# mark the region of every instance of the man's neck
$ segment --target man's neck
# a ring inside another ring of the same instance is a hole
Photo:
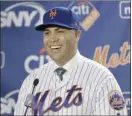
[[[60,66],[61,67],[62,67],[67,63],[76,55],[77,51],[76,49],[76,52],[70,57],[66,60],[63,60],[63,58],[61,62],[61,60],[58,62],[56,60],[56,64]]]

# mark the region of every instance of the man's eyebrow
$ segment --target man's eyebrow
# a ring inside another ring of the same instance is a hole
[[[44,31],[49,31],[49,29],[44,29]]]

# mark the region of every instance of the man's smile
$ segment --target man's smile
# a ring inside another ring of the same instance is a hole
[[[50,46],[50,49],[53,51],[58,51],[63,47],[59,45],[52,45],[54,46]]]

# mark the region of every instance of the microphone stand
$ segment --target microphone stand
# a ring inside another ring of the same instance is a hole
[[[35,87],[36,87],[39,82],[39,79],[35,79],[33,83],[34,87],[33,85],[33,89],[31,95],[33,95]],[[26,116],[27,111],[30,106],[26,106],[26,110],[25,111],[24,116]]]

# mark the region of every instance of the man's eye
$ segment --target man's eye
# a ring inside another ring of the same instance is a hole
[[[49,32],[46,32],[43,34],[48,35],[49,35]]]

